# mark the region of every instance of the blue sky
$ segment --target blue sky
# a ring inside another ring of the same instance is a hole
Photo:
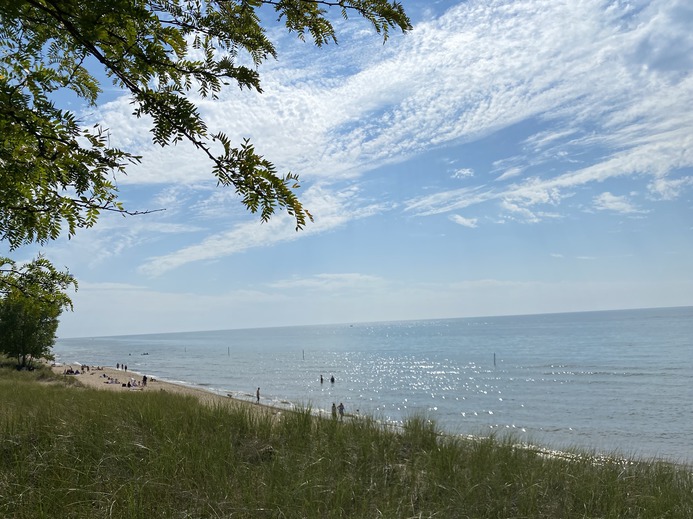
[[[385,45],[361,21],[338,22],[339,45],[316,49],[277,29],[270,32],[279,58],[260,67],[264,94],[228,88],[218,101],[199,101],[212,131],[223,130],[235,143],[247,138],[282,171],[301,175],[300,198],[316,219],[298,234],[289,216],[280,213],[267,224],[246,213],[233,192],[215,187],[208,163],[188,145],[161,149],[150,142],[146,120],[132,119],[130,102],[123,93],[107,89],[97,110],[78,111],[83,119],[109,127],[112,143],[145,158],[118,181],[122,200],[130,210],[167,209],[138,218],[104,214],[97,226],[43,247],[43,252],[59,266],[67,265],[80,282],[73,313],[63,314],[58,334],[64,337],[365,321],[576,311],[693,304],[693,6],[688,0],[620,1],[404,1],[415,28],[405,36],[394,34]],[[30,258],[38,248],[28,247],[18,251]]]

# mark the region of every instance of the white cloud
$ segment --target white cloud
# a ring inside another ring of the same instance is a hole
[[[594,205],[596,209],[616,212],[626,214],[641,212],[624,196],[616,196],[609,192],[604,192],[594,198]]]
[[[469,178],[474,176],[474,172],[473,169],[467,168],[462,168],[455,170],[452,175],[452,178],[459,179],[465,178]]]
[[[528,209],[510,201],[511,200],[502,200],[500,205],[510,216],[510,218],[515,219],[529,223],[536,223],[541,219],[533,212]]]
[[[503,172],[496,180],[499,181],[505,180],[521,175],[523,171],[523,168],[519,167],[511,167]]]
[[[665,200],[671,200],[679,197],[682,191],[688,186],[693,185],[693,176],[676,179],[656,178],[647,185],[649,191],[660,199]]]
[[[478,219],[476,218],[466,218],[459,215],[450,215],[450,220],[459,225],[466,227],[472,228],[476,228]]]
[[[476,188],[464,188],[453,190],[445,191],[412,199],[405,202],[405,211],[410,211],[419,216],[427,216],[456,210],[485,202],[497,198],[497,194],[487,190],[481,186]]]
[[[550,130],[537,133],[525,139],[525,145],[527,146],[535,152],[541,151],[557,143],[564,142],[569,137],[577,133],[577,129],[564,129],[559,131]]]
[[[639,147],[616,153],[606,160],[584,168],[558,175],[552,178],[541,178],[533,177],[501,189],[482,186],[453,190],[427,195],[407,201],[405,209],[419,216],[425,216],[442,213],[498,199],[505,201],[500,207],[513,210],[526,209],[538,204],[558,205],[563,199],[574,196],[573,189],[601,182],[610,179],[630,176],[637,177],[655,170],[657,174],[656,180],[649,185],[650,190],[658,193],[663,197],[677,196],[685,186],[691,185],[690,177],[676,180],[665,179],[661,172],[664,164],[670,164],[670,168],[679,168],[686,164],[693,166],[693,146],[693,138],[686,132],[682,131],[669,136],[672,140],[665,142],[667,136],[654,135],[651,142]]]

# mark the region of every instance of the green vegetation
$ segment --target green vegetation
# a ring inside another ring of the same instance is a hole
[[[384,429],[368,418],[342,422],[313,417],[308,410],[282,413],[280,420],[249,405],[205,407],[194,398],[158,392],[105,392],[68,387],[59,377],[51,383],[44,371],[21,372],[0,369],[0,516],[18,518],[285,518],[374,517],[604,518],[693,517],[693,476],[683,468],[661,463],[594,462],[586,457],[576,461],[545,457],[496,439],[470,440],[441,436],[431,422],[413,417],[398,434]]]
[[[65,308],[72,308],[72,302],[65,292],[71,286],[77,287],[77,281],[67,272],[57,271],[50,262],[40,257],[19,267],[9,258],[0,258],[0,352],[16,359],[18,368],[31,368],[33,360],[44,359],[52,359],[52,351],[59,322],[58,318]]]

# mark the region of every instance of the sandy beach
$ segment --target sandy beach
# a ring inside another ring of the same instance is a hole
[[[74,378],[85,387],[101,390],[138,393],[142,392],[161,391],[178,394],[193,396],[199,399],[204,404],[216,404],[236,406],[247,406],[254,409],[262,410],[275,414],[279,414],[281,410],[270,407],[236,399],[230,397],[209,392],[201,389],[150,378],[147,381],[146,386],[142,385],[142,375],[134,372],[109,367],[95,366],[89,366],[88,370],[83,370],[79,364],[57,364],[50,367],[57,374],[63,374],[69,369],[78,370],[79,374],[64,375]],[[109,378],[118,382],[109,384]],[[126,387],[129,381],[132,387]]]

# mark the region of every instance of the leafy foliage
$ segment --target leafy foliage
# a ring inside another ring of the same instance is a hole
[[[32,262],[18,268],[16,264],[7,258],[0,258],[0,352],[17,359],[18,367],[26,367],[34,359],[51,358],[51,349],[54,343],[58,324],[58,319],[63,309],[72,307],[71,299],[64,292],[71,286],[77,287],[76,280],[67,272],[59,272],[44,258],[40,257]]]
[[[130,91],[135,117],[151,117],[153,141],[162,147],[188,140],[208,159],[220,185],[234,188],[250,212],[259,211],[264,222],[280,207],[294,217],[299,230],[312,218],[293,192],[299,186],[296,174],[278,175],[273,165],[257,153],[248,141],[234,148],[223,133],[211,134],[188,94],[195,89],[201,97],[214,98],[228,82],[261,92],[257,65],[277,54],[258,17],[259,9],[273,9],[286,28],[303,40],[308,34],[318,46],[337,41],[328,13],[336,8],[345,19],[353,13],[369,21],[376,32],[386,39],[391,28],[410,29],[410,22],[399,2],[388,0],[151,0],[29,0],[0,3],[0,238],[14,248],[30,242],[46,243],[65,231],[71,237],[78,228],[94,226],[101,211],[128,213],[119,202],[115,178],[141,158],[109,145],[107,129],[82,127],[74,114],[56,107],[51,96],[65,88],[90,104],[96,104],[102,86],[87,68],[99,64],[117,87]],[[251,67],[238,64],[241,53],[250,58]],[[214,142],[221,143],[222,153],[218,155],[212,149]]]

